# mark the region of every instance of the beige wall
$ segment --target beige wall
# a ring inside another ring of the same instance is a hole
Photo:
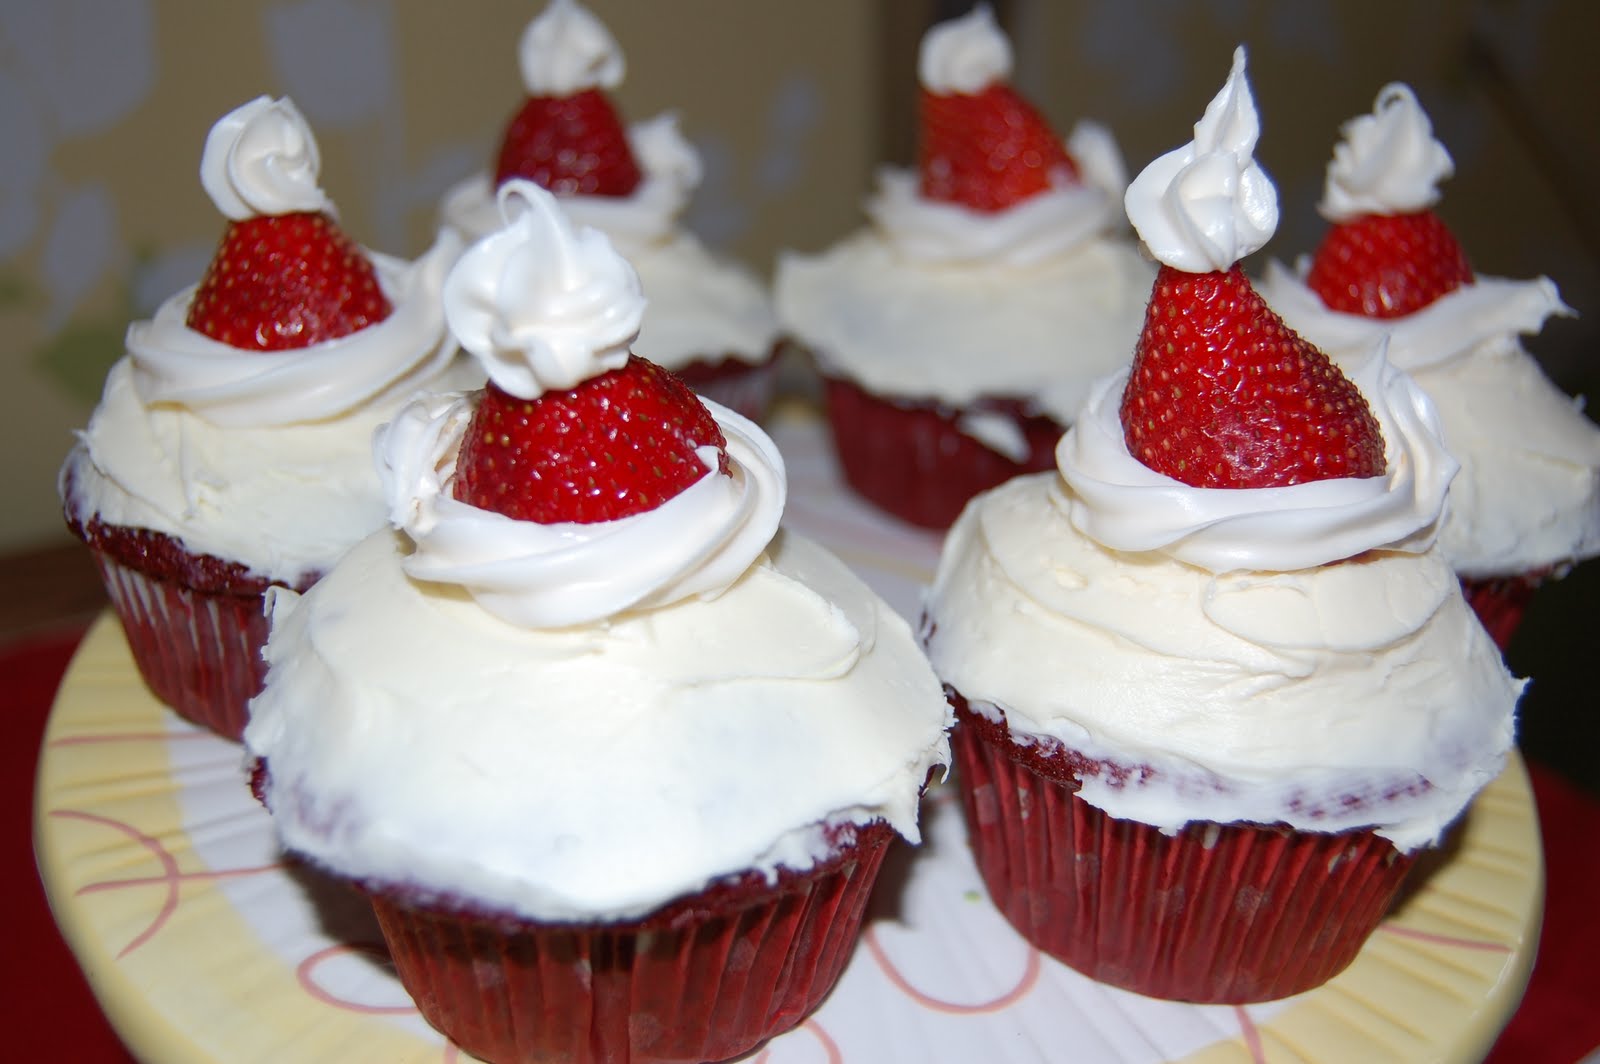
[[[200,147],[212,120],[261,92],[292,95],[311,121],[324,151],[323,181],[357,238],[380,250],[413,255],[427,244],[440,191],[488,160],[501,125],[520,100],[515,39],[543,0],[236,0],[208,5],[187,0],[6,0],[0,10],[0,358],[0,389],[9,406],[1,425],[0,552],[62,540],[53,474],[90,409],[128,321],[198,275],[222,226],[195,179]],[[1481,270],[1516,277],[1548,272],[1588,318],[1551,326],[1536,348],[1564,387],[1600,393],[1595,356],[1600,296],[1594,187],[1600,184],[1600,94],[1588,44],[1600,34],[1600,6],[1581,0],[1398,3],[1247,0],[1178,3],[1119,0],[1004,0],[996,5],[1016,35],[1020,82],[1063,129],[1081,115],[1105,120],[1117,133],[1132,170],[1182,140],[1225,74],[1232,43],[1246,41],[1264,124],[1261,157],[1280,184],[1285,222],[1269,252],[1288,257],[1309,250],[1322,225],[1311,210],[1339,122],[1368,108],[1380,84],[1395,77],[1412,80],[1461,166],[1441,208]],[[916,37],[930,12],[955,6],[928,0],[673,0],[590,0],[627,53],[628,77],[617,98],[630,119],[673,108],[706,157],[708,177],[688,221],[709,240],[766,271],[778,247],[820,248],[854,226],[876,162],[909,153]]]

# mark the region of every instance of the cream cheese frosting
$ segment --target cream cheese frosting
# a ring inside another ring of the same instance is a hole
[[[881,820],[915,841],[920,790],[935,766],[947,764],[950,709],[907,624],[830,554],[777,528],[786,491],[781,455],[756,425],[711,405],[726,438],[731,476],[720,475],[714,447],[705,449],[706,475],[665,504],[628,518],[585,525],[517,522],[452,499],[452,477],[468,410],[460,397],[441,396],[412,403],[374,440],[396,530],[369,536],[307,593],[274,592],[265,690],[253,701],[244,743],[269,766],[267,800],[285,846],[341,875],[535,920],[604,920],[636,917],[731,874],[808,868],[832,852],[837,830]],[[604,372],[637,315],[638,282],[600,234],[568,224],[549,192],[515,181],[502,194],[505,228],[469,249],[445,284],[448,319],[496,380],[527,399]]]
[[[630,125],[626,135],[643,177],[632,193],[622,197],[575,195],[562,197],[563,207],[576,223],[602,230],[632,263],[651,299],[651,308],[634,349],[637,353],[669,369],[680,369],[692,362],[733,360],[754,365],[771,357],[779,329],[765,285],[751,270],[711,251],[680,220],[704,173],[697,150],[681,135],[676,114],[667,113]],[[525,28],[518,59],[528,93],[535,96],[564,96],[588,89],[614,88],[622,79],[626,68],[621,50],[599,19],[575,0],[555,0]],[[497,229],[500,220],[491,173],[479,172],[451,186],[441,201],[442,224],[471,241]]]
[[[448,234],[415,263],[371,254],[380,285],[394,309],[387,319],[344,337],[306,348],[266,353],[231,348],[186,326],[193,286],[167,299],[152,319],[129,325],[126,355],[109,372],[102,397],[62,473],[67,506],[81,518],[164,533],[182,541],[186,549],[241,563],[257,575],[292,584],[328,569],[341,552],[384,523],[385,506],[371,459],[371,433],[414,393],[431,386],[464,388],[482,381],[481,372],[467,362],[452,362],[457,349],[446,329],[438,288],[459,250],[459,239]],[[204,183],[222,212],[232,217],[241,209],[301,210],[325,201],[317,187],[316,141],[290,101],[262,97],[219,120],[203,152]]]
[[[776,265],[774,297],[782,329],[808,347],[825,374],[846,379],[879,396],[963,407],[983,397],[1023,397],[1033,409],[1066,425],[1081,404],[1090,382],[1124,362],[1140,327],[1155,269],[1127,236],[1119,207],[1126,181],[1125,168],[1111,133],[1095,123],[1082,122],[1068,139],[1067,148],[1079,165],[1082,183],[1052,187],[1001,211],[982,211],[921,198],[916,174],[900,168],[883,167],[866,209],[871,224],[818,254],[783,252]],[[918,76],[929,91],[975,91],[1010,72],[1010,45],[982,5],[968,15],[934,27],[923,40]],[[1016,432],[973,431],[968,435],[1000,452]],[[990,418],[971,427],[993,429]]]
[[[1433,534],[1456,464],[1444,449],[1431,405],[1414,383],[1387,363],[1380,343],[1355,372],[1384,436],[1387,475],[1256,489],[1198,489],[1155,473],[1129,454],[1118,415],[1127,370],[1100,383],[1057,449],[1057,471],[1018,478],[971,501],[951,530],[927,601],[925,644],[936,671],[982,715],[1005,722],[1015,743],[1066,747],[1101,765],[1080,775],[1079,797],[1109,814],[1175,832],[1190,822],[1279,824],[1323,833],[1371,828],[1405,852],[1432,843],[1503,766],[1513,738],[1513,709],[1521,689],[1465,601]],[[1227,84],[1196,128],[1195,144],[1157,160],[1127,197],[1132,221],[1175,268],[1208,271],[1271,234],[1276,193],[1251,187],[1256,122],[1240,51]]]
[[[884,820],[915,841],[918,793],[931,768],[947,762],[945,699],[905,623],[831,555],[793,534],[780,533],[761,559],[715,600],[687,599],[661,609],[631,611],[588,625],[535,629],[495,618],[459,589],[407,577],[405,537],[381,533],[359,545],[305,597],[276,596],[266,691],[254,701],[244,743],[271,768],[269,803],[284,845],[341,874],[468,899],[476,905],[542,920],[626,919],[746,869],[807,868],[828,852],[824,826]]]
[[[1277,823],[1315,832],[1371,827],[1405,851],[1434,841],[1481,787],[1501,771],[1513,738],[1512,707],[1521,690],[1460,594],[1450,566],[1436,549],[1417,554],[1378,549],[1335,565],[1281,572],[1242,569],[1219,573],[1179,561],[1162,551],[1124,552],[1100,544],[1076,527],[1068,515],[1075,501],[1056,473],[1016,479],[971,503],[951,531],[927,605],[929,655],[938,674],[985,713],[1003,712],[1015,742],[1054,742],[1119,768],[1084,776],[1080,798],[1112,815],[1175,831],[1191,821]]]
[[[1305,283],[1309,258],[1292,269],[1276,261],[1267,264],[1260,288],[1263,296],[1290,326],[1345,368],[1386,336],[1390,360],[1415,378],[1437,408],[1446,443],[1462,464],[1439,536],[1442,550],[1464,577],[1490,578],[1565,566],[1600,554],[1600,428],[1546,377],[1519,338],[1539,331],[1550,316],[1572,314],[1549,278],[1519,281],[1481,275],[1410,315],[1383,320],[1329,309]],[[1393,214],[1424,209],[1439,200],[1438,182],[1453,172],[1449,154],[1432,136],[1430,123],[1408,87],[1389,84],[1379,94],[1373,113],[1348,122],[1329,168],[1321,213],[1335,222],[1368,213]]]

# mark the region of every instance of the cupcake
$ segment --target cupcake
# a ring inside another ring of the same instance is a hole
[[[529,96],[505,129],[493,172],[474,175],[448,190],[442,204],[443,223],[473,241],[500,226],[495,190],[511,179],[528,179],[555,193],[575,222],[602,230],[632,264],[651,300],[636,348],[640,355],[672,371],[698,392],[755,419],[770,403],[776,380],[777,325],[764,284],[744,267],[711,251],[681,223],[681,216],[703,175],[698,153],[680,134],[676,115],[669,113],[625,128],[608,94],[624,77],[624,56],[603,23],[575,0],[552,0],[544,12],[529,23],[520,40],[520,69]]]
[[[375,442],[396,529],[364,540],[307,594],[276,593],[265,685],[244,738],[284,848],[370,896],[400,977],[426,1018],[464,1050],[487,1060],[700,1061],[730,1059],[801,1021],[826,995],[850,954],[884,850],[897,834],[916,841],[918,797],[931,771],[948,760],[949,706],[908,625],[828,552],[778,528],[786,492],[782,457],[760,429],[628,350],[645,310],[635,275],[596,229],[573,229],[548,192],[518,179],[499,190],[507,225],[468,250],[445,283],[446,314],[462,345],[484,361],[491,381],[481,393],[425,399],[405,408]]]
[[[777,264],[774,295],[781,327],[812,355],[822,377],[834,443],[845,480],[859,495],[901,519],[927,528],[946,529],[969,497],[1016,474],[1050,468],[1055,443],[1080,405],[1091,381],[1123,364],[1138,331],[1154,270],[1127,235],[1119,204],[1126,178],[1122,158],[1108,130],[1082,121],[1064,143],[1010,84],[1011,48],[986,4],[969,14],[931,28],[920,50],[920,140],[918,169],[883,168],[867,210],[871,224],[820,254],[785,253]]]
[[[202,281],[168,298],[152,318],[129,326],[126,353],[109,371],[102,398],[63,466],[58,483],[68,526],[92,550],[142,676],[154,694],[184,718],[236,739],[265,670],[260,654],[267,632],[263,595],[273,586],[304,590],[352,545],[385,523],[385,504],[371,459],[371,435],[415,392],[432,384],[460,387],[482,375],[457,349],[446,328],[438,289],[460,243],[448,235],[414,263],[368,252],[341,230],[318,183],[319,153],[311,131],[290,100],[261,97],[224,116],[208,134],[201,162],[201,182],[229,223]]]
[[[1275,261],[1267,266],[1261,292],[1287,323],[1345,366],[1387,334],[1389,358],[1417,381],[1436,406],[1447,445],[1461,464],[1440,534],[1440,546],[1460,576],[1466,595],[1501,648],[1506,647],[1536,586],[1600,552],[1600,428],[1546,377],[1519,337],[1538,332],[1551,315],[1570,315],[1549,278],[1519,281],[1475,274],[1462,247],[1433,208],[1440,198],[1439,182],[1453,173],[1453,163],[1409,86],[1393,83],[1380,90],[1373,113],[1350,121],[1329,165],[1320,213],[1333,224],[1315,254],[1292,270]]]
[[[1087,976],[1150,996],[1195,1002],[1238,1003],[1279,998],[1315,987],[1345,968],[1384,914],[1418,851],[1437,844],[1477,791],[1501,770],[1512,741],[1514,704],[1521,690],[1467,605],[1433,532],[1453,470],[1426,396],[1376,351],[1347,377],[1273,315],[1236,264],[1276,228],[1276,191],[1251,158],[1259,129],[1239,50],[1227,83],[1195,128],[1194,142],[1154,161],[1128,188],[1127,214],[1161,265],[1132,365],[1098,383],[1057,451],[1057,471],[1020,477],[973,500],[950,532],[927,603],[925,645],[958,710],[952,748],[973,849],[991,898],[1024,937]]]

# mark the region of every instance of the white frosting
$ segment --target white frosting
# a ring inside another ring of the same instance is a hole
[[[1195,488],[1150,469],[1127,451],[1119,406],[1129,373],[1127,369],[1097,384],[1085,410],[1057,447],[1058,470],[1073,492],[1062,499],[1076,528],[1114,551],[1158,551],[1206,571],[1308,569],[1376,549],[1421,553],[1434,541],[1436,523],[1458,463],[1444,449],[1435,412],[1420,388],[1383,358],[1381,344],[1348,372],[1366,396],[1385,439],[1387,471],[1383,477],[1331,479],[1262,489]]]
[[[1440,550],[1467,577],[1508,576],[1600,556],[1600,429],[1583,411],[1580,403],[1559,392],[1517,338],[1538,331],[1549,316],[1572,314],[1547,277],[1524,282],[1482,276],[1402,319],[1376,319],[1330,310],[1303,282],[1307,261],[1296,271],[1269,261],[1260,289],[1264,299],[1296,330],[1345,367],[1385,335],[1391,360],[1413,377],[1434,403],[1447,446],[1462,464],[1440,532]]]
[[[988,3],[980,3],[964,16],[935,25],[924,35],[919,52],[919,81],[930,92],[943,95],[975,95],[997,81],[1008,80],[1012,69],[1012,52],[1010,42],[1000,30]]]
[[[1512,708],[1521,688],[1461,597],[1449,566],[1436,549],[1417,555],[1380,550],[1345,563],[1290,572],[1240,571],[1216,574],[1159,552],[1129,553],[1108,548],[1073,527],[1062,481],[1052,473],[1017,478],[972,502],[950,533],[929,599],[929,653],[938,674],[986,713],[999,706],[1019,744],[1048,739],[1132,771],[1120,786],[1111,772],[1085,778],[1080,797],[1110,814],[1175,831],[1190,821],[1284,823],[1303,830],[1336,831],[1371,826],[1404,851],[1432,842],[1503,765],[1512,740]]]
[[[551,0],[545,11],[528,23],[519,41],[519,67],[529,95],[547,97],[565,97],[590,89],[611,89],[622,83],[625,72],[624,58],[618,45],[602,21],[575,0]]]
[[[1082,183],[1054,186],[1000,211],[978,211],[960,204],[929,200],[920,196],[918,174],[894,166],[880,169],[878,191],[865,205],[869,217],[898,253],[911,260],[933,264],[987,263],[1026,267],[1068,252],[1081,243],[1123,228],[1120,200],[1126,185],[1126,169],[1114,139],[1106,127],[1088,121],[1078,123],[1067,142],[1068,151],[1079,164]]]
[[[250,753],[267,759],[274,822],[286,846],[339,874],[461,898],[478,907],[546,921],[631,918],[745,869],[807,868],[826,852],[822,825],[884,820],[915,841],[918,792],[930,769],[947,761],[948,705],[904,622],[831,555],[792,535],[779,534],[768,554],[714,602],[691,598],[658,610],[628,612],[593,625],[541,630],[500,621],[448,587],[406,578],[402,536],[378,535],[362,543],[307,596],[278,595],[267,656],[271,669],[244,738]]]
[[[482,371],[469,359],[458,359],[444,368],[424,362],[382,394],[332,416],[283,426],[221,426],[181,405],[144,403],[135,385],[133,359],[124,357],[109,371],[102,398],[63,470],[62,486],[72,489],[65,500],[69,512],[118,526],[148,529],[176,537],[189,550],[241,563],[254,574],[291,585],[326,571],[350,545],[386,524],[386,504],[372,463],[372,434],[412,392],[429,387],[468,388],[482,383]]]
[[[473,409],[467,397],[433,396],[409,405],[376,438],[374,448],[389,500],[391,522],[412,537],[416,550],[403,562],[407,573],[418,580],[462,585],[485,611],[509,623],[535,627],[558,627],[598,621],[624,610],[658,607],[688,597],[714,598],[741,576],[766,547],[778,527],[787,495],[783,461],[773,442],[752,423],[729,410],[706,402],[726,437],[731,476],[717,475],[718,455],[714,446],[699,449],[708,472],[686,490],[652,510],[609,522],[548,524],[514,520],[455,500],[450,493],[456,458]]]
[[[452,268],[443,285],[443,305],[449,325],[463,347],[483,362],[490,380],[511,395],[530,400],[548,391],[564,390],[626,364],[646,306],[637,275],[599,230],[572,225],[552,194],[532,182],[518,179],[506,182],[496,196],[506,225],[475,243]]]
[[[1279,214],[1275,187],[1252,156],[1259,134],[1259,120],[1245,72],[1245,52],[1242,46],[1235,50],[1228,80],[1195,126],[1193,141],[1154,160],[1129,185],[1125,198],[1128,217],[1152,255],[1166,265],[1192,274],[1225,270],[1264,245],[1276,229]]]
[[[319,186],[320,152],[308,124],[290,99],[261,96],[225,115],[212,126],[204,145],[200,170],[201,183],[223,215],[238,222],[256,216],[303,212],[331,212],[333,207]]]
[[[1420,211],[1435,204],[1440,198],[1439,183],[1453,174],[1453,162],[1446,148],[1433,136],[1431,123],[1409,86],[1393,82],[1379,91],[1372,114],[1354,118],[1342,126],[1343,142],[1337,145],[1327,170],[1323,198],[1317,209],[1325,218],[1337,223],[1370,214],[1390,215]]]
[[[387,318],[339,338],[303,348],[263,352],[232,347],[189,328],[186,323],[195,285],[167,299],[151,320],[131,323],[125,335],[139,401],[152,407],[182,407],[198,418],[226,428],[272,428],[336,418],[354,410],[368,408],[393,388],[408,393],[421,380],[435,375],[457,350],[448,333],[438,293],[444,277],[460,250],[459,237],[446,232],[425,255],[412,263],[369,252],[382,290],[394,309]]]
[[[1099,236],[1026,268],[983,261],[942,264],[907,259],[884,235],[868,228],[815,256],[786,253],[778,260],[774,289],[779,323],[812,351],[825,373],[847,378],[881,397],[939,401],[953,407],[964,407],[983,397],[1021,397],[1065,426],[1076,416],[1094,380],[1126,364],[1140,331],[1155,271],[1130,240]]]

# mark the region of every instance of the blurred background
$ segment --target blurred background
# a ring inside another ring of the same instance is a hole
[[[200,275],[223,226],[196,179],[203,137],[218,116],[258,94],[290,95],[313,125],[323,152],[322,182],[354,237],[378,250],[412,257],[432,240],[441,192],[491,160],[503,125],[522,99],[516,40],[543,0],[236,0],[222,5],[170,0],[0,0],[0,388],[9,410],[0,423],[0,556],[14,609],[57,597],[65,610],[98,608],[96,585],[63,528],[55,493],[55,471],[96,400],[127,324]],[[996,0],[993,6],[1016,45],[1016,82],[1064,133],[1081,116],[1101,120],[1116,134],[1131,172],[1183,140],[1226,74],[1232,46],[1245,42],[1264,131],[1258,156],[1279,185],[1283,224],[1263,255],[1291,259],[1314,248],[1324,225],[1313,209],[1340,123],[1369,109],[1382,84],[1410,81],[1458,164],[1440,207],[1480,271],[1515,278],[1550,275],[1582,317],[1551,322],[1529,345],[1566,392],[1600,394],[1600,207],[1600,86],[1591,49],[1600,32],[1600,6],[1584,0],[1072,0]],[[964,0],[814,0],[801,4],[700,0],[589,0],[626,54],[627,78],[615,97],[629,121],[673,109],[705,160],[706,177],[686,221],[708,242],[768,274],[780,248],[820,249],[862,223],[860,205],[881,162],[907,162],[915,152],[915,54],[925,27],[968,9]],[[1540,710],[1562,689],[1561,702],[1591,701],[1576,669],[1594,650],[1595,563],[1543,592],[1511,656],[1514,669],[1537,677],[1522,727],[1571,774],[1600,782],[1596,714]]]

